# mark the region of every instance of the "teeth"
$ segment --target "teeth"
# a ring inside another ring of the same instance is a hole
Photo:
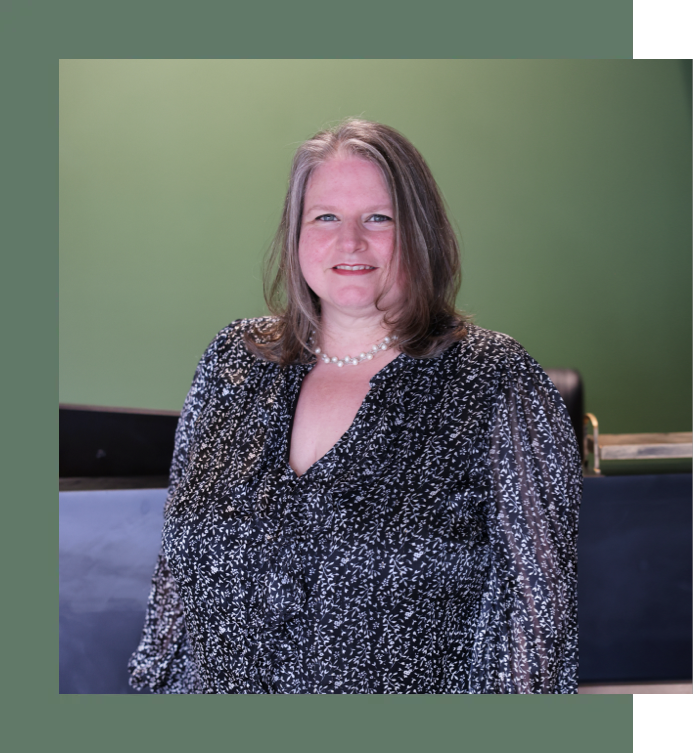
[[[350,271],[357,271],[369,269],[374,269],[374,267],[366,265],[356,265],[352,266],[348,265],[338,265],[334,268],[338,269],[342,269]]]

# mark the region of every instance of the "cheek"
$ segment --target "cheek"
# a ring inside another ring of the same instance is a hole
[[[388,238],[383,238],[379,244],[379,254],[382,260],[387,262],[389,266],[395,266],[397,255],[395,251],[395,236],[393,232],[392,234],[388,234]]]
[[[303,237],[299,243],[298,256],[299,268],[306,282],[312,287],[318,281],[321,265],[316,251],[309,242],[303,242]]]
[[[318,262],[322,255],[322,244],[310,227],[302,232],[299,240],[298,249],[298,255],[300,263],[311,264]]]

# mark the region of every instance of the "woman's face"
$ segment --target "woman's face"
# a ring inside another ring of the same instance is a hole
[[[389,285],[389,289],[379,305],[379,309],[389,309],[400,304],[401,286],[396,282],[397,270],[388,278],[392,266],[396,264],[394,208],[384,179],[378,167],[371,162],[351,156],[333,158],[313,170],[306,189],[299,244],[299,264],[306,282],[321,300],[323,315],[330,313],[330,309],[355,316],[383,316],[375,307],[375,302],[382,291]]]

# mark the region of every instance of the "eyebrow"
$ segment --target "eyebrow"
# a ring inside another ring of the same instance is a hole
[[[320,210],[332,212],[338,212],[337,208],[332,206],[316,204],[309,207],[304,209],[304,213],[310,213],[317,210]],[[387,211],[391,213],[393,212],[393,208],[391,204],[386,205],[375,205],[366,209],[365,213],[374,213],[378,211]]]

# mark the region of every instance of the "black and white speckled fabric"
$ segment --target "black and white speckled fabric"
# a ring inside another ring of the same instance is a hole
[[[130,662],[131,684],[167,693],[576,693],[577,657],[576,544],[581,475],[579,453],[568,415],[552,383],[535,361],[510,337],[469,325],[469,336],[433,359],[414,359],[401,354],[371,379],[371,387],[353,423],[337,444],[299,479],[287,463],[291,423],[301,383],[311,365],[282,368],[249,355],[241,336],[251,322],[243,319],[220,331],[200,362],[178,426],[163,533],[163,544],[153,581],[142,640]]]

